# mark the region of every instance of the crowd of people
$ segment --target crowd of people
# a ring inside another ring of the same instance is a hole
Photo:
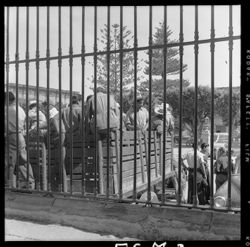
[[[128,96],[130,107],[126,113],[122,113],[122,125],[120,125],[120,106],[116,101],[113,95],[110,93],[109,104],[106,90],[102,87],[97,87],[96,92],[96,97],[89,95],[84,104],[85,109],[82,112],[82,103],[78,97],[73,95],[72,100],[67,106],[60,109],[61,115],[59,113],[59,109],[54,105],[44,102],[40,103],[35,100],[31,100],[29,104],[28,116],[26,116],[25,112],[19,104],[17,110],[15,96],[12,92],[5,93],[5,141],[8,142],[8,154],[5,155],[5,178],[6,182],[9,187],[16,187],[15,177],[18,171],[21,177],[21,181],[25,181],[21,187],[31,189],[35,189],[35,180],[31,165],[27,159],[26,146],[26,136],[41,137],[44,142],[46,147],[48,146],[47,139],[53,147],[61,150],[61,154],[62,165],[57,164],[55,176],[55,181],[63,181],[63,191],[67,191],[67,184],[66,179],[70,172],[70,163],[65,161],[70,152],[71,134],[74,141],[82,137],[83,131],[87,134],[94,134],[96,130],[99,139],[105,139],[107,136],[107,128],[112,132],[120,127],[124,130],[134,130],[135,127],[143,132],[147,131],[149,127],[149,113],[145,105],[142,95],[138,91],[135,99],[133,90]],[[199,150],[196,153],[197,157],[196,186],[197,184],[198,202],[202,205],[209,204],[210,198],[210,189],[211,185],[210,176],[211,172],[209,158],[210,156],[208,144],[202,143]],[[157,132],[158,136],[162,135],[164,130],[164,116],[166,125],[165,129],[171,136],[174,131],[174,120],[171,106],[167,103],[164,107],[164,103],[158,101],[153,106],[153,111],[151,119],[151,129]],[[227,180],[228,172],[228,156],[225,148],[221,147],[218,151],[216,157],[214,154],[214,174],[216,174],[216,190]],[[186,175],[188,183],[188,190],[187,203],[193,203],[194,197],[193,186],[194,180],[194,147],[193,150],[182,156],[182,170]],[[17,153],[19,156],[19,172],[17,169]],[[28,132],[26,130],[26,117],[28,117]],[[18,110],[18,124],[16,116]],[[236,166],[232,165],[233,172]],[[7,145],[5,145],[5,151],[7,151]],[[62,178],[60,170],[62,166]],[[56,184],[54,190],[58,189]],[[107,121],[109,115],[109,125]],[[81,126],[85,126],[84,131]],[[164,109],[165,107],[166,111],[164,115]]]
[[[29,181],[28,189],[34,189],[35,185],[34,177],[31,166],[27,159],[26,146],[26,136],[35,137],[39,136],[44,142],[46,147],[48,147],[48,138],[52,146],[61,150],[61,154],[63,171],[63,190],[67,191],[66,177],[70,172],[70,163],[64,162],[69,153],[71,133],[73,140],[81,137],[84,130],[86,134],[95,134],[95,129],[99,139],[103,139],[107,137],[107,128],[112,132],[120,128],[120,105],[116,101],[113,95],[110,94],[108,110],[108,99],[106,91],[102,86],[98,86],[96,90],[96,99],[93,94],[88,96],[84,105],[85,109],[82,112],[82,103],[78,97],[73,95],[72,100],[66,107],[61,108],[61,116],[59,110],[55,105],[49,104],[45,101],[40,103],[35,100],[29,102],[28,116],[26,116],[25,112],[19,104],[18,107],[18,122],[16,125],[16,102],[15,95],[11,92],[5,93],[5,141],[8,142],[9,152],[7,155],[7,145],[5,145],[5,169],[5,176],[8,186],[12,187],[16,186],[14,177],[17,173],[17,168],[16,164],[17,160],[16,154],[19,153],[19,169],[21,173],[22,188],[27,188],[25,181]],[[127,113],[122,113],[122,130],[134,130],[135,127],[143,132],[148,130],[149,122],[149,113],[147,109],[144,105],[144,100],[140,92],[137,92],[137,96],[135,100],[133,90],[130,91],[129,98],[130,107]],[[151,121],[152,130],[156,130],[159,136],[163,133],[163,116],[164,104],[155,104],[153,115]],[[174,129],[174,121],[169,104],[166,104],[166,130],[171,134]],[[56,181],[60,180],[60,169],[58,164],[56,175]],[[28,131],[26,125],[26,117],[28,117]],[[18,131],[18,144],[17,146],[16,131]],[[26,171],[29,166],[29,173]],[[109,115],[109,125],[107,120]],[[82,126],[86,126],[83,131]],[[136,103],[136,109],[133,108]],[[7,128],[9,134],[7,137]],[[8,123],[7,120],[7,113],[8,115]],[[28,179],[27,174],[30,174]]]
[[[195,153],[194,144],[193,145],[193,149],[182,156],[182,171],[186,173],[187,177],[188,185],[188,189],[187,198],[182,194],[182,200],[188,203],[193,203],[195,199],[198,203],[198,204],[203,205],[210,204],[210,190],[212,181],[210,181],[211,175],[211,171],[215,176],[215,184],[216,186],[215,191],[217,191],[228,179],[229,170],[229,166],[228,151],[226,151],[225,147],[221,147],[217,150],[214,150],[213,161],[213,172],[210,168],[210,155],[209,144],[205,143],[201,143],[200,148],[197,145],[196,156],[197,160],[196,165],[196,178],[197,198],[194,198],[195,194],[193,190],[194,180],[194,157]],[[232,157],[233,153],[233,149],[231,152],[231,173],[233,174],[237,172],[238,161],[237,161]]]

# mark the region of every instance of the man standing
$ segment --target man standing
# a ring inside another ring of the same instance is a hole
[[[96,95],[91,96],[87,99],[86,122],[87,129],[88,129],[92,135],[96,131],[97,137],[97,142],[96,144],[99,162],[99,177],[100,193],[104,193],[104,184],[102,181],[104,176],[103,173],[103,166],[102,145],[102,140],[106,139],[109,129],[111,136],[119,127],[119,110],[116,102],[113,95],[107,96],[106,90],[101,86],[96,87]],[[96,98],[96,107],[95,104],[95,96]],[[108,106],[108,99],[109,101],[109,109]],[[108,111],[109,113],[109,120],[108,118]],[[110,125],[108,127],[108,120]],[[94,123],[96,118],[96,124]]]
[[[98,86],[96,90],[96,107],[97,109],[95,111],[95,96],[93,96],[87,100],[87,115],[86,119],[90,126],[90,131],[91,129],[92,135],[95,131],[95,123],[94,125],[95,117],[95,113],[96,115],[96,125],[97,129],[98,139],[102,139],[106,138],[108,125],[107,123],[108,119],[108,112],[109,110],[109,127],[111,131],[117,130],[119,127],[119,110],[116,102],[112,94],[111,96],[110,94],[109,109],[108,108],[108,98],[104,88],[100,86]]]
[[[136,129],[139,130],[146,131],[148,128],[149,114],[147,109],[143,106],[144,104],[143,98],[141,94],[138,92],[137,91],[136,104]],[[131,106],[127,113],[126,114],[125,123],[127,130],[134,130],[134,126],[135,118],[134,109],[135,99],[134,101],[133,91],[131,91],[129,98],[130,98],[130,102]]]
[[[82,109],[80,105],[79,104],[79,100],[77,96],[75,95],[73,95],[71,105],[72,103],[72,131],[73,135],[80,135],[81,128],[82,114]],[[68,135],[70,131],[70,105],[68,105],[63,111],[62,113],[62,117],[64,125],[65,125],[66,135]]]
[[[67,192],[67,181],[65,163],[65,148],[63,144],[64,144],[65,138],[65,128],[58,111],[54,106],[49,112],[49,123],[50,129],[49,127],[50,132],[48,133],[50,137],[50,139],[51,156],[53,156],[54,162],[55,162],[51,172],[51,176],[52,180],[51,183],[51,187],[52,191],[60,191],[60,186],[62,186],[62,190],[63,192]],[[59,158],[61,155],[61,163],[59,163]],[[60,121],[61,123],[61,133],[60,130]],[[60,139],[60,135],[61,137],[61,142]]]
[[[22,181],[25,182],[27,181],[27,166],[29,170],[29,176],[28,180],[30,185],[23,185],[22,188],[33,189],[35,188],[35,183],[32,168],[30,164],[27,160],[26,145],[24,137],[25,123],[26,115],[23,109],[18,105],[18,109],[16,109],[16,103],[14,94],[12,92],[6,93],[5,91],[5,115],[7,115],[8,113],[8,123],[6,116],[5,117],[5,130],[9,129],[8,130],[8,137],[5,132],[5,138],[8,138],[9,151],[9,155],[4,157],[8,160],[4,163],[8,166],[5,169],[7,173],[9,168],[9,176],[5,176],[9,181],[10,187],[15,187],[14,175],[15,171],[20,173],[22,177]],[[19,171],[16,171],[17,153],[18,150],[19,166]],[[18,113],[18,122],[16,122],[16,116]],[[17,141],[17,134],[18,136],[18,144]],[[7,103],[7,97],[8,99],[8,106]],[[5,152],[6,150],[6,144],[5,146]]]
[[[65,140],[64,145],[66,149],[65,164],[67,174],[70,174],[70,165],[71,167],[70,158],[70,141],[71,133],[72,133],[72,155],[75,156],[81,156],[82,144],[82,126],[81,128],[82,122],[82,109],[79,103],[79,98],[75,95],[73,95],[72,98],[71,102],[72,106],[68,105],[67,107],[63,109],[62,114],[62,118],[66,133],[65,134]],[[72,132],[71,132],[70,123],[70,117],[72,117]],[[72,113],[71,110],[71,106],[72,108]]]
[[[216,185],[216,192],[222,184],[228,179],[228,157],[226,153],[226,149],[224,147],[220,147],[218,151],[217,157],[214,168],[215,169],[216,179],[215,181]]]
[[[208,159],[209,155],[210,157],[209,150],[209,144],[205,143],[202,143],[201,146],[201,151],[199,151],[203,154],[205,171],[207,180],[207,182],[209,186],[206,187],[205,194],[205,198],[207,205],[210,198],[210,180],[209,182],[210,175]]]
[[[197,168],[196,177],[197,191],[199,203],[200,205],[204,205],[206,203],[204,193],[205,195],[205,188],[208,186],[204,164],[205,163],[203,155],[198,149],[197,151]],[[193,192],[194,174],[194,151],[195,153],[194,147],[194,143],[193,146],[193,150],[182,156],[183,163],[184,162],[186,161],[189,173],[188,178],[188,203],[193,203],[193,197],[195,194],[194,190]]]

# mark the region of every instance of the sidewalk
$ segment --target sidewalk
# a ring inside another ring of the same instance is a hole
[[[31,222],[12,219],[5,219],[5,241],[136,241],[139,239],[127,238],[118,238],[112,235],[102,235],[94,233],[90,233],[76,229],[72,227],[67,227],[53,224],[47,225],[39,224]]]

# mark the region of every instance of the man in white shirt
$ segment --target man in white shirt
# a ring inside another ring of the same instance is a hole
[[[109,131],[113,132],[119,128],[119,110],[117,104],[113,95],[111,93],[109,96],[109,110],[108,107],[108,99],[106,89],[102,86],[98,86],[96,90],[96,108],[98,109],[95,109],[95,96],[91,96],[87,101],[86,120],[86,124],[89,125],[91,133],[94,134],[95,132],[95,114],[96,116],[96,125],[98,137],[98,139],[104,139],[107,137],[108,121],[108,110],[109,112]]]
[[[208,186],[207,181],[206,173],[204,163],[205,163],[204,156],[198,149],[197,152],[197,169],[196,176],[197,192],[198,196],[199,204],[203,205],[206,203],[205,196],[205,188]],[[189,152],[182,156],[183,163],[187,166],[189,172],[188,181],[188,191],[189,189],[188,196],[188,203],[193,203],[193,196],[195,195],[193,191],[194,175],[194,151],[195,153],[194,147],[194,143],[193,146],[193,150]]]
[[[16,167],[17,157],[17,150],[18,148],[19,160],[19,170],[21,174],[22,178],[22,182],[27,182],[27,168],[29,165],[29,184],[28,189],[34,189],[35,183],[32,169],[31,165],[27,161],[26,145],[24,135],[26,115],[23,109],[18,105],[18,123],[16,123],[16,114],[17,114],[15,97],[13,93],[9,91],[9,94],[5,93],[5,128],[6,132],[5,134],[5,138],[8,138],[9,152],[9,156],[5,155],[6,159],[5,163],[6,165],[5,170],[6,172],[5,177],[9,182],[9,187],[15,187],[14,175]],[[9,100],[9,105],[7,105],[7,96]],[[18,134],[18,147],[17,144],[17,132]],[[5,144],[5,152],[7,151],[7,147]],[[22,188],[28,188],[24,184]],[[8,136],[6,136],[8,128]],[[7,120],[7,113],[8,115],[8,123]],[[8,168],[9,170],[9,177],[8,174]]]
[[[209,159],[208,159],[210,156],[209,148],[209,144],[205,143],[202,143],[201,146],[201,153],[203,154],[205,163],[204,164],[206,174],[207,182],[210,186],[210,180],[209,182],[210,174],[209,163]],[[207,203],[210,198],[210,188],[211,187],[207,186],[205,194],[206,200]]]

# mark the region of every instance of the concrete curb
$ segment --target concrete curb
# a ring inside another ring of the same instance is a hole
[[[31,194],[12,192],[5,192],[5,213],[6,217],[12,217],[20,219],[24,219],[46,224],[51,223],[74,227],[86,231],[106,235],[111,234],[121,238],[128,237],[144,240],[160,241],[161,240],[240,240],[240,214],[232,214],[194,209],[166,207],[144,207],[140,205],[133,205],[125,203],[118,203],[103,201],[92,200],[84,198],[69,198],[57,197],[51,198],[45,197],[41,194]]]

